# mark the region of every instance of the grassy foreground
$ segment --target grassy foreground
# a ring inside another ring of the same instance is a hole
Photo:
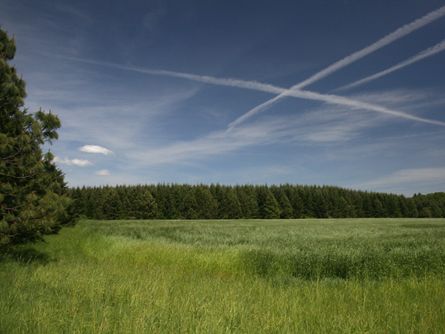
[[[260,333],[445,333],[445,219],[340,219],[335,220],[295,220],[179,221],[82,221],[75,227],[62,230],[60,234],[46,238],[47,242],[16,249],[0,257],[0,333],[160,333],[179,332],[224,333],[237,332]]]

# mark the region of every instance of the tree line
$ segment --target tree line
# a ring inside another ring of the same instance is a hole
[[[272,185],[243,185],[231,186],[215,184],[209,185],[159,184],[152,185],[86,187],[69,189],[70,196],[74,201],[73,210],[81,216],[93,219],[226,219],[249,218],[271,219],[284,218],[333,218],[356,217],[445,217],[445,192],[426,195],[417,194],[410,198],[400,195],[359,191],[330,186]]]

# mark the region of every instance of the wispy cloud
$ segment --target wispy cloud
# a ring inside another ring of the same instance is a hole
[[[98,171],[97,170],[96,175],[104,177],[106,176],[110,176],[112,174],[108,171],[110,170],[104,169]]]
[[[308,146],[319,154],[324,148],[328,147],[329,151],[324,151],[323,158],[332,161],[347,160],[358,156],[364,160],[369,152],[369,146],[374,145],[372,153],[376,157],[383,154],[390,154],[394,150],[400,151],[400,147],[410,147],[414,149],[408,152],[420,150],[426,155],[427,151],[421,146],[425,141],[422,135],[439,135],[432,142],[440,141],[443,136],[441,130],[418,133],[410,133],[410,138],[401,137],[396,133],[394,138],[387,134],[371,140],[361,141],[368,133],[372,133],[372,128],[385,127],[389,117],[379,113],[357,113],[338,105],[324,104],[317,108],[301,110],[297,113],[292,113],[269,115],[235,128],[231,131],[215,131],[201,137],[148,148],[139,147],[129,150],[125,153],[125,160],[132,161],[133,167],[142,168],[158,165],[175,166],[179,164],[189,165],[205,159],[238,152],[251,152],[260,147],[265,152],[269,152],[268,145],[290,146],[306,151]],[[373,101],[380,96],[390,105],[399,105],[403,107],[414,105],[431,98],[428,91],[397,90],[355,95],[353,98]],[[412,146],[417,142],[417,138],[423,138],[419,142],[419,146]]]
[[[157,121],[167,118],[177,110],[180,105],[195,95],[198,91],[197,87],[189,88],[169,89],[168,91],[155,94],[149,93],[139,99],[134,96],[132,92],[117,92],[120,94],[108,94],[95,87],[91,89],[89,83],[84,81],[66,86],[60,85],[54,87],[49,84],[55,80],[46,79],[41,81],[40,85],[48,87],[30,89],[30,99],[26,106],[31,110],[37,110],[41,105],[56,111],[61,120],[63,125],[60,132],[61,139],[66,142],[70,141],[77,144],[74,150],[78,151],[79,143],[97,143],[116,152],[126,149],[141,140],[141,133],[145,136],[159,136],[160,129],[155,125]],[[70,156],[76,153],[71,151]]]
[[[445,183],[445,167],[430,167],[426,168],[422,168],[402,169],[394,172],[386,176],[380,177],[358,185],[358,186],[362,187],[366,187],[374,189],[381,189],[394,188],[394,186],[401,186],[421,184],[437,183],[441,184]]]
[[[104,147],[97,145],[85,145],[81,147],[78,149],[82,152],[88,153],[99,154],[108,155],[113,153],[112,151]]]
[[[365,128],[377,125],[385,120],[378,114],[351,113],[340,107],[329,105],[298,114],[271,117],[236,128],[229,132],[225,131],[214,131],[205,136],[190,140],[177,142],[169,145],[142,150],[136,150],[127,153],[127,158],[135,163],[143,166],[152,165],[160,165],[194,161],[205,158],[241,150],[250,146],[282,143],[317,144],[329,145],[350,140],[355,137]]]
[[[336,89],[333,91],[341,91],[356,87],[372,81],[387,75],[393,72],[408,66],[426,58],[430,57],[445,50],[445,41],[443,41],[425,50],[410,58],[391,67],[369,76],[349,84]]]
[[[298,89],[289,89],[259,82],[227,78],[220,78],[209,76],[198,75],[180,72],[161,70],[144,69],[142,68],[122,65],[106,62],[102,62],[86,59],[68,57],[64,57],[67,59],[116,68],[124,70],[128,70],[151,75],[158,75],[174,77],[201,82],[209,84],[227,86],[253,90],[275,94],[279,94],[276,97],[254,108],[229,124],[228,129],[231,130],[255,114],[263,110],[265,106],[270,106],[283,96],[286,96],[323,102],[331,104],[345,106],[354,109],[362,109],[382,113],[415,121],[442,126],[445,126],[445,122],[429,119],[408,114],[404,112],[381,106],[344,97],[331,94],[324,94]]]
[[[56,156],[55,158],[54,156],[54,162],[59,163],[57,164],[62,164],[71,166],[72,165],[82,167],[88,166],[93,164],[89,160],[81,159],[73,158],[75,159],[64,158],[60,158]]]
[[[277,96],[251,109],[231,123],[231,126],[235,126],[246,120],[256,114],[266,110],[282,98],[292,95],[290,93],[294,91],[299,90],[337,71],[370,54],[419,29],[431,23],[445,15],[445,6],[444,6],[408,24],[401,27],[370,45],[334,63],[303,81],[282,92]]]

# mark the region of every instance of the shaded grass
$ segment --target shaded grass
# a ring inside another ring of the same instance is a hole
[[[37,262],[41,264],[47,264],[51,259],[48,254],[38,250],[34,248],[30,248],[28,245],[24,247],[18,247],[10,248],[3,250],[0,254],[0,262],[7,261],[15,261],[19,263],[29,264],[30,263]]]
[[[199,222],[85,221],[74,228],[65,229],[59,235],[47,237],[47,242],[19,251],[45,255],[51,261],[23,261],[23,256],[4,256],[0,262],[0,333],[94,333],[191,332],[214,333],[242,332],[257,333],[345,333],[442,333],[445,319],[444,239],[430,228],[422,229],[403,226],[424,224],[443,225],[444,220],[348,220],[312,221],[205,221]]]

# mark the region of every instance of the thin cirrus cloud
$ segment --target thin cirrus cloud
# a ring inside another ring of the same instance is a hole
[[[310,91],[297,89],[291,90],[285,88],[256,81],[251,81],[228,78],[220,78],[209,76],[205,76],[187,73],[162,70],[143,69],[143,68],[127,66],[106,62],[101,62],[88,59],[68,57],[63,57],[67,59],[124,70],[132,71],[144,74],[175,77],[215,85],[226,86],[265,92],[278,95],[274,98],[252,109],[228,125],[228,132],[249,118],[259,111],[263,106],[272,104],[282,96],[286,96],[323,102],[335,105],[346,106],[353,109],[363,109],[386,114],[411,120],[441,126],[445,126],[445,122],[425,118],[416,116],[397,110],[345,97],[332,94],[323,94]]]
[[[108,171],[110,170],[104,169],[97,171],[96,174],[98,176],[107,177],[105,176],[109,176],[112,174]]]
[[[416,184],[439,183],[444,183],[445,177],[445,167],[429,167],[427,168],[420,168],[402,169],[394,172],[386,176],[380,177],[376,179],[360,184],[361,187],[384,188],[388,187],[409,185]]]
[[[297,142],[305,145],[330,144],[346,142],[357,136],[362,129],[378,124],[383,121],[379,114],[349,113],[342,108],[336,106],[327,105],[314,109],[301,114],[294,114],[290,116],[275,116],[268,119],[255,121],[241,127],[234,128],[231,132],[219,131],[214,131],[205,136],[187,141],[182,141],[160,147],[127,152],[127,157],[141,166],[154,165],[173,164],[234,152],[250,146]],[[349,122],[345,122],[345,118],[349,118]]]
[[[353,143],[362,135],[364,130],[373,127],[385,126],[386,118],[383,114],[375,113],[353,113],[340,106],[325,104],[315,109],[301,110],[301,112],[288,115],[269,115],[235,128],[231,131],[213,131],[206,135],[189,140],[180,141],[162,146],[155,146],[151,148],[139,148],[126,151],[126,159],[132,161],[134,166],[141,168],[157,165],[175,165],[182,164],[187,165],[192,162],[207,158],[233,153],[251,147],[273,145],[296,145],[300,147],[310,147],[315,151],[322,147],[331,147],[333,154],[329,159],[340,160],[365,154],[380,156],[381,152],[401,145],[409,151],[414,147],[419,134],[408,137],[396,134],[388,141],[383,137],[376,138],[380,145],[369,145],[370,149],[364,149],[362,144],[358,147]],[[409,90],[397,90],[358,95],[357,98],[371,101],[381,97],[389,104],[395,104],[409,107],[417,105],[429,99],[430,95],[426,92],[422,93]],[[433,132],[429,131],[425,136],[435,138]],[[423,146],[422,153],[429,154]],[[337,152],[343,152],[340,159]],[[269,152],[266,147],[263,152]],[[417,145],[415,150],[420,150]]]
[[[293,91],[299,90],[329,75],[378,50],[415,31],[431,23],[445,15],[445,6],[443,6],[438,9],[412,22],[401,27],[389,34],[370,45],[332,64],[326,68],[316,73],[307,79],[293,86],[287,90],[281,93],[277,96],[253,108],[232,122],[228,127],[234,127],[245,121],[252,116],[268,109],[279,100],[289,95]]]
[[[81,147],[78,149],[82,152],[95,154],[99,154],[108,155],[113,153],[112,151],[104,147],[97,145],[85,145]]]
[[[59,164],[62,164],[70,166],[86,167],[87,166],[92,165],[92,162],[88,161],[90,160],[81,159],[73,158],[75,159],[64,158],[60,158],[56,156],[53,161]]]
[[[437,54],[445,50],[445,40],[421,52],[414,56],[391,67],[374,74],[341,87],[334,90],[335,91],[341,91],[357,87],[377,79],[403,68],[415,63],[419,61]]]

